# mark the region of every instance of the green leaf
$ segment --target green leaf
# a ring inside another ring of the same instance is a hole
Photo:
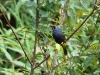
[[[94,40],[92,43],[92,45],[95,44],[99,43],[99,40]]]
[[[88,10],[88,6],[87,6],[86,2],[83,1],[85,0],[80,0],[81,3],[86,10]]]
[[[30,70],[30,67],[29,66],[25,66],[25,62],[23,62],[15,60],[16,61],[13,61],[15,65],[22,67],[26,67],[26,69]]]
[[[83,68],[87,68],[90,64],[91,65],[93,58],[93,56],[88,56],[84,62],[83,63]]]
[[[11,55],[9,53],[5,48],[1,48],[1,49],[4,53],[7,59],[11,61],[13,60]]]
[[[25,54],[24,53],[22,50],[10,47],[6,47],[12,51],[17,52],[21,54]]]
[[[70,75],[76,75],[75,72],[76,71],[72,68],[70,71]]]

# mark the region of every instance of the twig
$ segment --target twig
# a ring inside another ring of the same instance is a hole
[[[47,57],[36,66],[33,68],[33,70],[40,66],[40,65],[50,57],[50,55],[47,56]]]
[[[66,9],[65,11],[66,7],[68,9],[69,0],[66,0],[65,3],[64,7],[61,7],[60,9],[60,13],[62,20],[60,24],[61,26],[65,24],[66,22],[66,20],[68,15]]]
[[[71,57],[66,59],[67,61],[72,59],[73,58],[75,58],[85,56],[98,56],[100,54],[98,53],[92,53],[90,54],[82,54],[78,56]],[[63,65],[61,64],[65,62],[63,61],[61,62],[54,67],[56,68],[61,66],[59,65]],[[66,62],[66,64],[70,64],[67,62]]]
[[[52,68],[50,74],[50,75],[54,75],[55,73],[56,65],[58,64],[56,64],[58,56],[56,53],[53,59],[52,66]]]
[[[95,5],[92,11],[84,20],[76,30],[72,32],[72,34],[65,40],[67,41],[79,30],[88,19],[94,12],[97,8]]]
[[[36,46],[38,38],[38,31],[37,30],[39,22],[39,11],[36,7],[36,28],[35,37],[34,48],[32,60],[31,70],[30,75],[33,75],[34,73],[35,62],[36,54]],[[38,4],[38,0],[37,1],[37,6]]]
[[[0,10],[5,19],[13,33],[15,37],[20,45],[20,46],[22,49],[26,57],[30,64],[31,64],[31,62],[29,58],[24,49],[24,48],[21,43],[19,39],[13,29],[11,25],[5,15],[2,11],[3,10]]]

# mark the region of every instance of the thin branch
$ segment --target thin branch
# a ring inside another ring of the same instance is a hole
[[[95,5],[92,11],[84,20],[76,30],[72,32],[72,34],[65,40],[67,41],[80,29],[88,19],[94,12],[97,8]]]
[[[24,48],[21,43],[19,39],[13,29],[11,25],[5,15],[2,11],[3,10],[0,10],[5,19],[13,33],[15,37],[20,45],[20,46],[22,49],[26,57],[30,64],[31,64],[31,62],[29,58],[24,49]]]
[[[55,73],[55,71],[57,63],[58,54],[55,54],[53,59],[51,72],[50,71],[50,75],[54,75]]]
[[[50,57],[50,55],[47,56],[47,57],[36,66],[33,68],[33,70],[40,66],[40,65]]]
[[[78,56],[71,57],[66,59],[67,61],[73,59],[71,58],[75,58],[85,56],[99,56],[99,53],[93,53],[89,54],[82,54]],[[67,62],[63,61],[61,62],[55,66],[55,68],[60,67],[62,64],[63,63],[65,62],[66,64],[66,65],[70,63]]]
[[[60,24],[61,26],[65,24],[66,22],[67,17],[68,15],[66,9],[65,11],[66,7],[68,10],[69,1],[71,0],[66,0],[65,3],[64,7],[61,7],[60,10],[60,15],[62,19],[61,23]]]
[[[33,75],[34,73],[35,62],[36,54],[36,46],[38,39],[38,31],[37,30],[39,22],[39,11],[37,7],[36,9],[36,28],[35,37],[34,48],[32,60],[31,71],[30,75]],[[37,6],[38,4],[38,0],[37,1]]]

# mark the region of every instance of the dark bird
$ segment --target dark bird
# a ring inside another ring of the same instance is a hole
[[[53,31],[52,32],[53,38],[55,39],[56,43],[60,44],[62,47],[64,51],[64,55],[67,55],[66,44],[66,39],[63,34],[60,28],[57,26],[51,25],[53,26],[51,26]]]

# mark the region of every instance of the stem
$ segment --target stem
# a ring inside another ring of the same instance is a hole
[[[20,46],[22,49],[26,57],[30,64],[31,64],[31,62],[29,58],[24,49],[24,48],[21,43],[19,39],[13,29],[11,25],[5,15],[2,11],[3,10],[0,10],[5,19],[13,33],[15,37],[20,45]]]
[[[65,40],[67,41],[80,29],[88,19],[94,12],[97,8],[95,5],[94,8],[92,11],[84,20],[76,30],[72,32],[72,34]]]
[[[38,38],[38,30],[37,32],[39,21],[39,11],[36,7],[36,28],[35,37],[34,48],[32,60],[31,71],[30,75],[33,75],[34,73],[35,62],[36,54],[36,46]],[[38,4],[38,0],[37,1],[37,6]]]

